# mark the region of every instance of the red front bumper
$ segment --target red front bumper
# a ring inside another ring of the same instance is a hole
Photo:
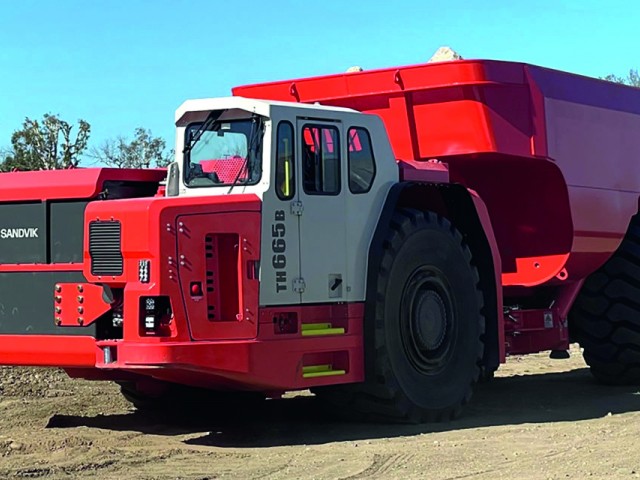
[[[332,384],[360,382],[364,380],[363,350],[361,333],[332,338],[329,345],[326,339],[303,338],[299,337],[264,341],[259,340],[204,342],[156,342],[96,341],[93,337],[49,335],[0,335],[0,365],[45,366],[86,370],[86,378],[118,378],[119,374],[136,374],[163,380],[188,383],[211,387],[235,385],[243,388],[267,390],[292,390]],[[303,367],[316,356],[329,353],[336,350],[348,356],[348,368],[345,374],[338,377],[303,378]]]

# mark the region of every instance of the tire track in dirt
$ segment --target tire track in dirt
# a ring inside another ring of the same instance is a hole
[[[352,480],[366,478],[371,478],[377,476],[383,476],[393,470],[401,467],[415,457],[415,454],[382,454],[374,453],[372,462],[370,466],[364,470],[354,475],[343,477],[342,480]]]
[[[38,467],[31,467],[12,470],[0,470],[0,475],[3,478],[38,478],[56,475],[74,475],[89,471],[93,472],[111,467],[117,463],[116,459],[112,459],[101,462],[87,463],[78,465],[64,466]]]

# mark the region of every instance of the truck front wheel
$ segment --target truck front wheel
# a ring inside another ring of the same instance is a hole
[[[374,373],[362,384],[320,390],[319,394],[373,419],[415,423],[448,420],[456,417],[471,397],[473,387],[479,378],[484,348],[483,338],[485,323],[482,312],[483,297],[479,287],[479,274],[473,263],[472,255],[460,232],[446,219],[432,212],[404,209],[395,213],[385,243],[376,283],[375,318],[365,318],[365,328],[372,328],[374,344],[369,350],[374,352]]]
[[[120,387],[122,396],[140,412],[154,412],[172,409],[173,415],[180,414],[188,416],[192,414],[202,414],[208,411],[215,414],[223,411],[227,413],[235,409],[239,411],[249,406],[254,407],[266,399],[262,392],[245,392],[241,391],[221,392],[175,384],[160,384],[159,386],[165,388],[157,388],[152,391],[139,388],[136,382],[117,382]]]

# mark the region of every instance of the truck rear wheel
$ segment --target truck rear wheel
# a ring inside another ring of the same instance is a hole
[[[473,387],[479,378],[484,348],[483,338],[485,322],[482,314],[483,297],[479,288],[479,274],[472,261],[472,255],[461,234],[448,220],[431,212],[403,209],[394,214],[385,244],[376,286],[375,318],[365,319],[365,328],[374,328],[375,373],[366,383],[319,390],[318,394],[342,408],[348,408],[370,419],[416,423],[448,420],[456,417],[471,397]]]
[[[584,358],[595,378],[603,383],[618,385],[631,384],[640,385],[640,218],[634,217],[626,235],[618,250],[598,271],[587,278],[571,311],[570,317],[570,331],[572,338],[580,343],[584,350]]]

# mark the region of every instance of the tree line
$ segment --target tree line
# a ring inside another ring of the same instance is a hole
[[[636,69],[631,69],[627,75],[623,77],[611,74],[601,78],[604,80],[610,81],[612,82],[619,83],[635,87],[640,87],[640,75]]]
[[[78,167],[83,158],[88,158],[90,163],[119,168],[139,168],[164,167],[173,160],[174,151],[167,149],[165,140],[159,137],[154,137],[150,130],[141,127],[136,128],[131,139],[121,136],[106,140],[100,146],[88,148],[91,126],[87,121],[80,119],[75,126],[53,114],[46,114],[38,121],[26,117],[21,128],[13,132],[10,147],[0,151],[0,172],[65,169]]]

